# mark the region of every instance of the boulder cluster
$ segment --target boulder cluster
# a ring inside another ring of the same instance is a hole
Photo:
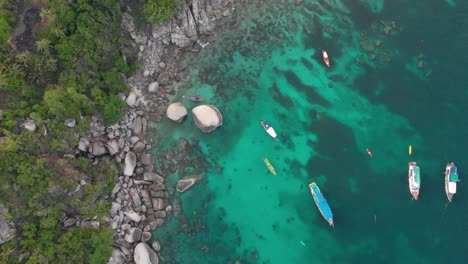
[[[220,112],[216,107],[212,105],[207,104],[205,105],[200,105],[192,109],[192,113],[193,119],[198,128],[203,132],[206,133],[212,132],[214,130],[218,127],[222,125],[223,118]],[[180,123],[184,121],[187,115],[187,110],[184,105],[180,102],[176,102],[169,105],[166,113],[168,118],[178,123]]]

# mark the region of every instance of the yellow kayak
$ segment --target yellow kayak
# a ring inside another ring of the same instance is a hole
[[[412,145],[409,145],[408,152],[410,156],[412,153]]]
[[[277,175],[275,168],[273,167],[267,158],[265,158],[263,159],[267,167],[270,171],[272,174]]]

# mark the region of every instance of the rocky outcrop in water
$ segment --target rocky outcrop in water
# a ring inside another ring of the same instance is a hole
[[[178,123],[180,123],[184,121],[186,116],[187,116],[187,110],[184,105],[180,102],[176,102],[174,103],[173,103],[168,106],[166,114],[169,119]]]
[[[192,109],[192,115],[195,122],[197,126],[202,132],[206,133],[214,131],[217,127],[221,126],[223,122],[223,118],[219,110],[215,106],[211,105],[201,105]]]

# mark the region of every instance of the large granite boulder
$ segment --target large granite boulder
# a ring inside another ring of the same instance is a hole
[[[192,109],[193,118],[197,126],[202,132],[206,133],[210,132],[214,130],[218,127],[222,125],[223,118],[219,110],[215,106],[211,105],[201,105]]]
[[[143,242],[141,242],[135,247],[134,252],[134,260],[136,264],[157,264],[159,263],[159,259],[156,253],[147,243]]]
[[[166,114],[169,119],[179,123],[183,122],[185,118],[187,115],[187,110],[184,105],[180,102],[176,102],[169,105],[166,111]]]

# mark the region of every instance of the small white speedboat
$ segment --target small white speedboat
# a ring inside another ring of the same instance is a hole
[[[262,119],[261,124],[267,133],[276,140],[278,140],[277,135],[274,129],[268,124],[263,120]]]

